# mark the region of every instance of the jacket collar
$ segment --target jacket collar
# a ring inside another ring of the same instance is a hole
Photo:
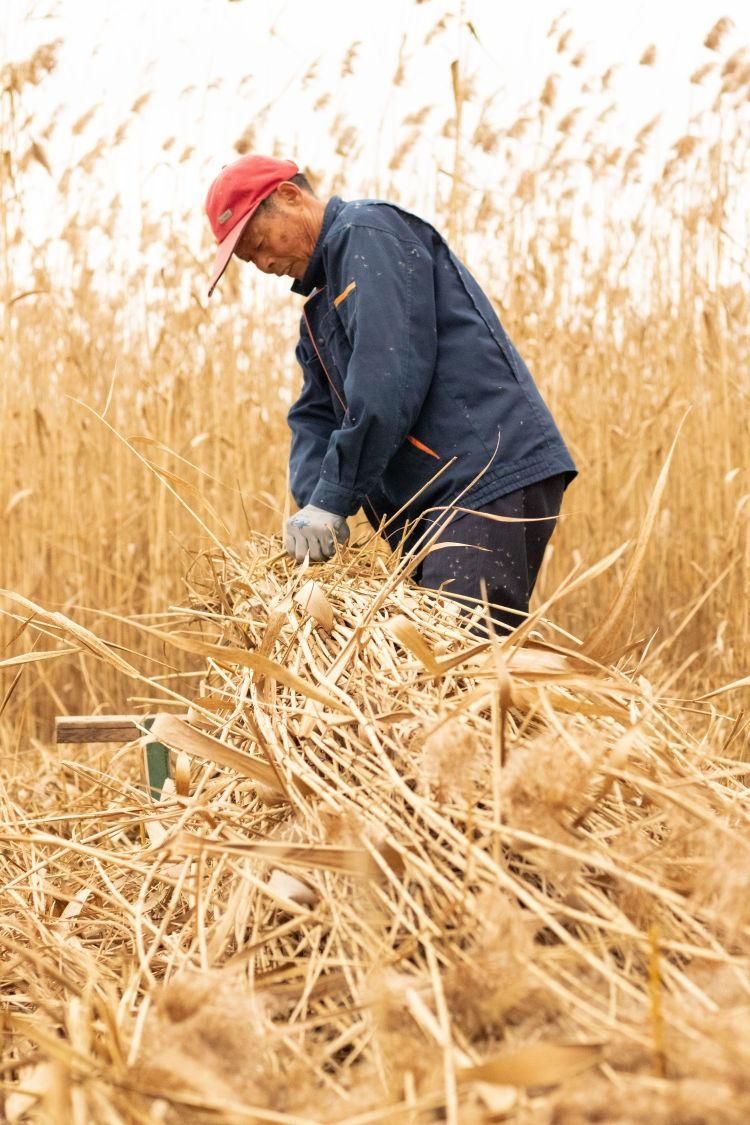
[[[344,201],[339,196],[332,196],[325,208],[321,230],[304,275],[302,279],[295,281],[291,287],[291,291],[308,297],[314,289],[322,287],[325,283],[325,275],[323,259],[323,250],[326,237],[333,222],[344,205]]]

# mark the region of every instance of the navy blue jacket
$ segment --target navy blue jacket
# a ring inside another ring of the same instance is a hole
[[[562,472],[570,480],[577,474],[571,456],[527,368],[478,283],[431,225],[391,204],[373,200],[346,202],[334,196],[326,206],[321,232],[303,279],[291,287],[306,297],[296,354],[303,371],[302,393],[287,415],[292,434],[290,461],[291,490],[299,507],[309,503],[346,517],[362,506],[373,524],[405,508],[389,529],[389,538],[395,542],[407,520],[415,520],[425,509],[450,503],[483,469],[487,470],[459,503],[475,510],[504,494]]]

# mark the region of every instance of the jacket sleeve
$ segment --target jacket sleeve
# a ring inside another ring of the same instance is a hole
[[[331,435],[337,425],[328,388],[326,384],[303,318],[300,325],[300,337],[295,353],[303,374],[303,384],[300,396],[290,409],[287,418],[292,434],[289,463],[291,492],[297,505],[301,508],[308,504],[320,477],[322,464],[328,448]]]
[[[348,293],[335,308],[353,351],[343,380],[347,407],[342,425],[331,433],[318,481],[311,498],[312,504],[345,517],[357,510],[367,492],[379,484],[391,458],[405,440],[421,410],[433,376],[437,347],[436,320],[432,256],[406,226],[396,234],[372,226],[350,225],[342,231],[328,249],[327,276],[336,293]]]

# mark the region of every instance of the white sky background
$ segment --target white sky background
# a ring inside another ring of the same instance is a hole
[[[452,109],[450,61],[462,53],[468,68],[477,74],[479,94],[495,93],[493,121],[510,126],[525,100],[536,101],[547,74],[570,72],[545,32],[565,7],[561,0],[466,0],[463,12],[477,30],[480,45],[464,32],[459,39],[456,20],[426,48],[424,36],[444,12],[460,12],[460,0],[376,0],[375,4],[352,0],[130,0],[0,0],[0,45],[5,61],[26,58],[37,44],[61,37],[64,42],[57,71],[25,101],[36,117],[27,131],[31,140],[56,110],[56,128],[44,145],[56,180],[101,138],[111,139],[122,122],[130,119],[126,141],[97,167],[123,199],[124,237],[137,246],[144,204],[153,214],[184,215],[199,253],[203,201],[208,184],[221,165],[237,157],[232,144],[263,107],[272,106],[260,129],[257,150],[270,149],[274,138],[287,138],[286,154],[322,173],[345,197],[356,197],[380,174],[405,131],[398,126],[404,115],[430,103],[435,106],[423,129],[436,137]],[[611,125],[615,142],[626,143],[655,113],[665,114],[656,139],[664,159],[674,138],[688,131],[691,112],[707,100],[705,92],[687,82],[690,72],[713,56],[702,45],[706,32],[721,15],[735,22],[730,45],[750,44],[750,4],[745,0],[645,0],[616,4],[593,0],[572,0],[562,25],[573,29],[572,43],[587,52],[581,78],[621,63],[611,90],[618,108]],[[38,166],[25,207],[31,236],[41,242],[63,219],[48,175]],[[337,112],[358,129],[364,143],[360,158],[344,172],[341,158],[331,154],[330,123]],[[428,215],[438,162],[447,161],[451,143],[436,140],[434,159],[404,188]],[[97,102],[100,106],[82,137],[70,136],[71,123]],[[353,41],[360,41],[352,76],[340,78],[341,57]],[[400,43],[406,35],[405,82],[396,89],[392,81]],[[658,47],[656,67],[637,66],[641,52],[652,42]],[[73,204],[83,211],[96,204],[78,194],[86,184],[74,179]],[[154,94],[138,115],[129,113],[134,100],[147,90]],[[310,107],[324,90],[332,95],[327,109],[313,114]],[[303,89],[301,76],[318,60],[317,78]],[[175,162],[187,145],[196,149],[183,165]],[[491,164],[475,172],[491,186]],[[176,140],[167,157],[160,146],[171,135]],[[574,103],[560,102],[560,114]]]

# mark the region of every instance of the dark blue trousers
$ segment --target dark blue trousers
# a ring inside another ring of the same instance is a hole
[[[459,599],[483,600],[482,583],[484,578],[491,616],[499,632],[507,633],[523,621],[542,561],[545,549],[554,529],[568,478],[564,474],[554,476],[496,499],[477,511],[456,515],[440,533],[434,544],[452,543],[427,555],[414,574],[415,580],[424,587],[436,589]],[[489,516],[511,517],[515,522],[503,522],[487,518]],[[470,610],[477,601],[463,600],[463,604]]]

